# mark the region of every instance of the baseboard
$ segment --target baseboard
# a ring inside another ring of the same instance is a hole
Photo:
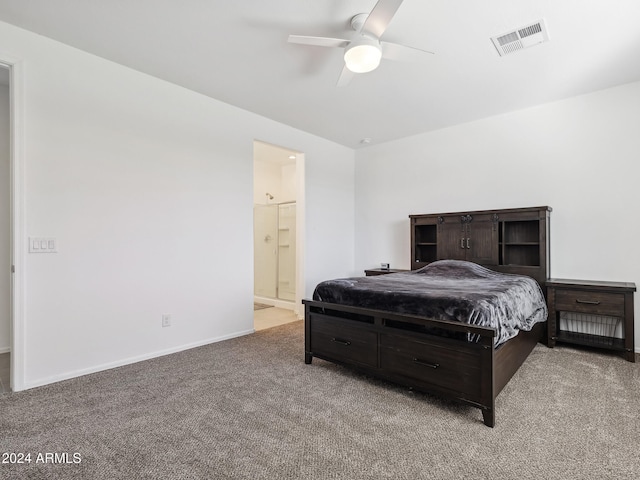
[[[11,352],[11,348],[9,347],[0,347],[0,354],[10,353]]]
[[[107,363],[84,369],[77,370],[58,375],[48,377],[25,383],[23,390],[34,388],[82,376],[147,360],[202,346],[250,334],[256,332],[253,328],[248,330],[239,332],[232,334],[200,341],[142,355],[128,358],[114,362]]]

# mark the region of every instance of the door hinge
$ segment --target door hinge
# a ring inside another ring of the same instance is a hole
[[[13,265],[11,265],[11,273],[15,273],[15,266]]]

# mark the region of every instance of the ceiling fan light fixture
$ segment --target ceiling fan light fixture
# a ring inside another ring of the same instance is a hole
[[[375,39],[363,35],[359,39],[355,40],[348,45],[345,50],[344,57],[345,64],[348,69],[355,73],[366,73],[374,70],[379,66],[382,56],[382,51],[379,42]]]

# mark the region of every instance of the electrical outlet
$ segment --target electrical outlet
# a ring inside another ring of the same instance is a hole
[[[167,314],[163,314],[162,317],[162,327],[167,327],[171,326],[171,315]]]

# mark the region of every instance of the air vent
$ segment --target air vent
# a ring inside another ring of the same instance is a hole
[[[549,40],[548,32],[543,18],[539,21],[492,38],[491,39],[500,56],[502,56],[545,42]]]

